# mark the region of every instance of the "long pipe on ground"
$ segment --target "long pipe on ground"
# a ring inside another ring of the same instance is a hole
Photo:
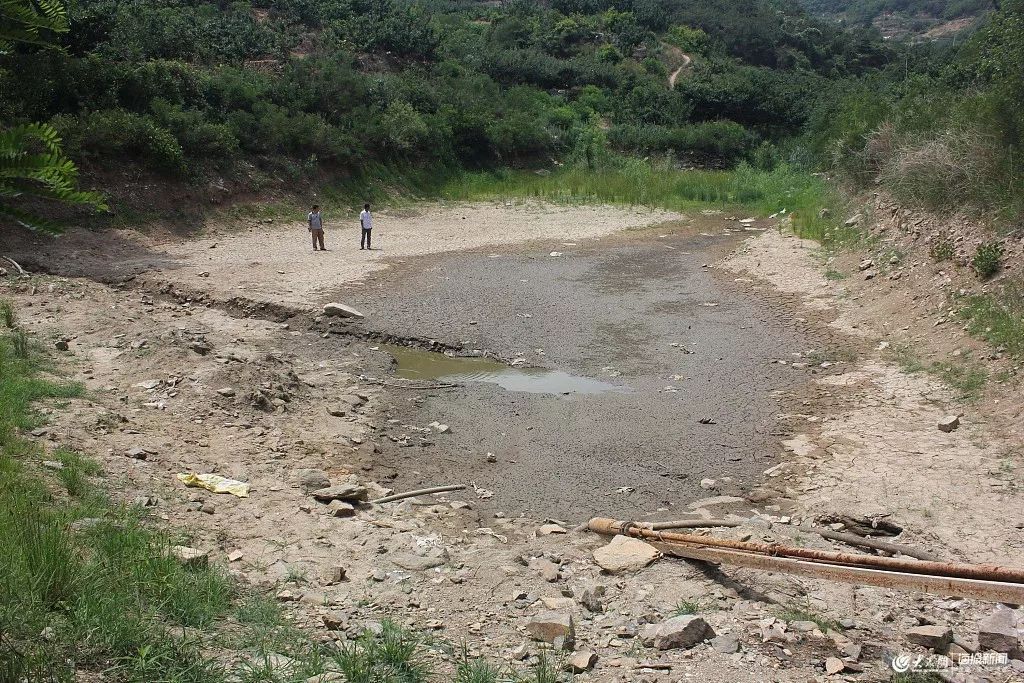
[[[890,571],[861,567],[854,567],[800,559],[767,556],[754,553],[653,541],[653,545],[667,554],[688,559],[721,564],[727,564],[773,572],[779,572],[858,585],[868,585],[886,588],[918,591],[946,597],[951,596],[1014,604],[1024,604],[1024,584]]]
[[[939,558],[931,553],[889,542],[859,536],[855,534],[839,532],[828,529],[801,525],[794,528],[800,531],[816,534],[830,540],[838,541],[850,545],[875,549],[886,552],[900,554],[922,560],[940,562]],[[648,523],[638,523],[643,527],[658,531],[683,528],[692,528],[737,527],[752,520],[747,519],[741,520],[710,519],[706,520],[683,520]]]
[[[440,486],[414,490],[398,494],[395,494],[370,501],[369,502],[373,504],[379,504],[392,502],[422,495],[435,494],[465,489],[466,485],[454,485]]]
[[[1018,583],[1024,583],[1024,570],[991,565],[972,565],[907,559],[870,555],[859,555],[763,543],[734,541],[705,536],[658,531],[644,528],[632,522],[617,521],[609,518],[592,518],[588,525],[592,531],[609,535],[620,534],[648,540],[732,550],[771,556],[783,556],[857,567],[871,567],[879,569],[930,575]]]

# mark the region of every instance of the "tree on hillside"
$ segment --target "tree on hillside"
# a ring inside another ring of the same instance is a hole
[[[57,234],[61,229],[51,221],[40,218],[31,211],[19,207],[33,200],[50,200],[102,210],[106,208],[99,194],[77,190],[77,167],[62,153],[60,137],[48,123],[28,123],[0,129],[0,214],[30,229]],[[0,55],[9,53],[19,44],[52,47],[51,35],[68,30],[66,7],[60,0],[0,0]]]

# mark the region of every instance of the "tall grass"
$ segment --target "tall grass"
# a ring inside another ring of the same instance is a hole
[[[595,203],[658,207],[670,210],[687,210],[715,205],[721,208],[743,208],[771,213],[806,209],[818,206],[826,188],[823,179],[785,165],[770,171],[758,170],[746,165],[727,171],[674,169],[669,163],[628,159],[594,169],[579,165],[567,166],[545,173],[509,170],[465,173],[452,179],[439,190],[442,197],[455,200],[531,198],[576,204]]]
[[[1019,359],[1024,357],[1024,280],[1017,278],[1008,280],[996,286],[989,293],[972,295],[961,298],[959,313],[967,322],[969,332],[986,340],[997,347],[1002,347],[1010,355]]]

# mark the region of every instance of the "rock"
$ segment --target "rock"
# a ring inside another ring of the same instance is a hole
[[[349,409],[349,406],[332,405],[326,407],[326,412],[330,415],[334,417],[344,417],[347,413]]]
[[[865,271],[869,269],[874,265],[872,259],[865,259],[860,262],[858,267],[860,271]]]
[[[572,615],[566,612],[551,611],[536,615],[528,622],[526,628],[528,633],[535,639],[555,645],[557,649],[571,650],[575,640],[575,627]]]
[[[859,225],[863,222],[864,218],[863,214],[857,213],[846,220],[843,224],[847,227],[855,227]]]
[[[544,580],[548,582],[555,582],[559,580],[560,576],[559,566],[550,560],[545,558],[536,558],[530,562],[530,567],[539,573]]]
[[[354,318],[358,319],[365,318],[362,313],[351,307],[340,303],[333,302],[323,305],[323,315],[333,317]]]
[[[60,339],[55,341],[54,345],[56,350],[63,351],[69,351],[69,345],[68,340],[64,339]]]
[[[293,471],[292,476],[293,481],[304,493],[309,494],[316,491],[328,489],[331,485],[330,479],[326,472],[320,469],[308,468],[303,468]]]
[[[366,501],[368,493],[367,489],[363,486],[355,484],[342,484],[335,486],[331,486],[312,491],[311,495],[317,500],[321,502],[328,503],[333,500],[354,501]]]
[[[633,571],[638,571],[655,561],[660,555],[657,549],[641,540],[621,535],[617,535],[605,546],[594,551],[593,555],[596,562],[601,568],[610,573],[617,573]]]
[[[331,585],[341,583],[345,581],[347,577],[347,568],[344,566],[339,564],[331,567],[326,573],[324,577],[324,581],[327,585]]]
[[[1017,627],[1017,617],[1014,611],[1008,609],[998,608],[979,622],[978,642],[980,647],[998,652],[1009,653],[1019,647],[1019,641]]]
[[[216,393],[222,396],[227,397],[231,397],[235,396],[235,392],[234,388],[230,387],[223,387],[216,390]]]
[[[840,659],[836,657],[827,657],[824,664],[826,673],[829,675],[834,675],[840,673],[846,668],[844,662]]]
[[[604,608],[603,598],[606,592],[606,586],[598,584],[587,584],[581,593],[580,598],[580,603],[589,611],[595,613],[602,613]]]
[[[940,431],[948,433],[957,429],[960,424],[959,416],[955,415],[949,415],[939,420],[937,426]]]
[[[907,629],[904,634],[908,641],[936,651],[944,651],[947,646],[952,642],[953,636],[952,630],[948,627],[939,625],[927,625]]]
[[[685,615],[671,618],[658,624],[651,624],[644,627],[640,634],[641,640],[645,645],[654,647],[659,650],[680,649],[688,649],[707,639],[716,637],[714,630],[702,617],[695,615]]]
[[[216,511],[215,505],[209,502],[205,502],[200,505],[199,510],[206,514],[214,514]]]
[[[725,654],[731,654],[739,651],[740,647],[739,641],[735,636],[726,634],[716,636],[712,639],[711,644],[712,648],[716,651]]]
[[[551,524],[545,524],[539,527],[536,532],[536,536],[548,536],[554,534],[566,534],[567,532],[565,528],[557,524],[549,523]]]
[[[592,651],[582,650],[571,655],[567,662],[567,669],[575,673],[582,673],[591,669],[598,662],[598,655]]]
[[[452,430],[449,425],[440,423],[436,421],[431,422],[427,425],[434,430],[439,433],[448,433]]]
[[[555,610],[570,609],[575,606],[575,601],[573,598],[561,596],[543,596],[539,599],[545,607],[550,610]]]
[[[322,616],[322,621],[324,625],[328,630],[333,631],[345,630],[348,626],[348,620],[345,614],[340,612],[332,611]]]
[[[404,569],[411,571],[424,571],[441,566],[447,563],[450,559],[446,550],[438,547],[428,549],[425,553],[421,554],[409,552],[403,552],[395,553],[390,556],[391,561],[396,565]]]
[[[351,504],[341,500],[332,500],[328,505],[328,515],[335,517],[349,517],[355,515],[355,507]]]
[[[810,632],[819,628],[816,622],[803,620],[798,620],[796,621],[789,622],[788,626],[789,630],[797,632]]]
[[[229,562],[236,562],[240,560],[244,557],[244,553],[240,550],[235,550],[228,553],[227,558]]]
[[[134,447],[126,451],[126,455],[131,458],[141,460],[146,460],[148,456],[148,452],[146,449],[139,447]]]
[[[43,467],[54,470],[64,470],[64,464],[59,461],[45,460],[42,463]]]
[[[209,556],[208,552],[185,546],[173,546],[171,549],[172,556],[185,565],[191,567],[204,567],[208,565],[209,561]]]
[[[699,484],[702,489],[707,490],[711,490],[715,488],[717,483],[715,479],[707,478],[701,480]]]

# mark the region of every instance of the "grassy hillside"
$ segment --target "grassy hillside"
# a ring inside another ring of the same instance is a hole
[[[674,167],[751,165],[767,170],[784,161],[792,168],[832,170],[859,187],[882,181],[908,201],[935,207],[952,203],[1012,217],[1021,177],[1013,156],[1021,143],[1022,56],[1013,32],[1020,29],[1021,0],[1006,1],[971,38],[954,45],[909,45],[885,40],[872,28],[847,29],[808,14],[793,3],[763,0],[741,5],[723,0],[554,0],[550,3],[516,0],[500,5],[439,0],[254,0],[220,4],[196,0],[79,0],[71,8],[71,31],[55,37],[63,50],[23,46],[0,57],[0,121],[50,121],[59,130],[68,153],[84,168],[86,183],[113,193],[113,209],[124,218],[132,201],[205,206],[212,196],[250,196],[343,187],[365,197],[409,185],[429,194],[466,171],[567,166],[593,170],[623,167],[629,157],[658,157]],[[672,89],[667,78],[682,53],[693,58]]]

